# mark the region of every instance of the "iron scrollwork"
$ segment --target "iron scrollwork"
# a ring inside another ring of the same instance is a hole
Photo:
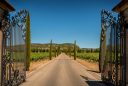
[[[28,16],[29,12],[26,10],[22,10],[20,11],[14,15],[10,16],[8,12],[7,14],[3,20],[2,21],[2,27],[3,37],[3,41],[2,58],[2,77],[1,75],[2,82],[2,86],[16,86],[25,80],[26,75],[25,70],[26,52],[25,54],[26,49],[25,51],[26,43],[25,45],[26,41],[26,17]]]
[[[109,82],[115,84],[113,85],[118,85],[119,83],[119,72],[118,74],[119,70],[119,57],[117,55],[119,50],[118,46],[119,48],[119,43],[118,43],[120,39],[120,28],[119,30],[120,24],[119,25],[120,20],[118,19],[117,21],[116,19],[111,12],[104,10],[102,10],[101,13],[101,26],[102,30],[101,31],[100,52],[100,56],[99,61],[100,65],[99,65],[102,77],[102,79]]]

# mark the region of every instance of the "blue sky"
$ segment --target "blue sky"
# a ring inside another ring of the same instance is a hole
[[[111,10],[116,4],[120,2],[120,0],[10,0],[11,4],[16,8],[16,11],[19,11],[21,9],[26,9],[30,12],[31,22],[31,31],[32,43],[46,43],[50,42],[51,38],[55,43],[64,43],[66,42],[73,43],[75,39],[80,47],[91,48],[95,48],[99,47],[100,38],[101,22],[100,11],[103,9]]]

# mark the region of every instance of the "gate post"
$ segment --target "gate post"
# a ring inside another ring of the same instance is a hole
[[[121,24],[122,22],[121,30],[123,34],[122,40],[123,44],[120,45],[123,46],[122,49],[123,53],[122,51],[122,57],[120,58],[122,62],[121,68],[122,67],[124,67],[121,73],[121,86],[128,86],[128,0],[122,0],[119,4],[112,9],[114,11],[120,14],[121,18]]]
[[[127,23],[126,35],[126,82],[127,86],[128,86],[128,25]]]
[[[2,42],[3,36],[1,26],[1,20],[0,23],[0,86],[1,84],[1,66],[2,54]]]

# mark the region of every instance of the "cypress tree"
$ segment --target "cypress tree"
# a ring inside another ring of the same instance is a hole
[[[54,49],[55,57],[57,56],[57,52],[56,47],[55,45],[55,51]]]
[[[74,42],[74,60],[76,60],[76,39]]]
[[[57,51],[57,57],[60,53],[60,46],[58,44]]]
[[[30,17],[28,12],[28,15],[26,17],[26,71],[28,71],[30,66],[30,62],[31,52],[31,36],[30,32],[31,34],[30,29]]]
[[[71,56],[71,49],[69,45],[68,48],[68,55]]]
[[[50,61],[52,58],[52,39],[50,42],[50,45],[49,56]]]

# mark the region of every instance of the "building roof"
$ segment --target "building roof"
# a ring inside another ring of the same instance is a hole
[[[6,10],[10,12],[15,10],[15,8],[5,0],[0,0],[0,8],[3,8],[1,9]]]
[[[122,0],[121,2],[112,9],[112,11],[114,11],[118,13],[119,13],[126,9],[127,7],[128,9],[128,0]]]

